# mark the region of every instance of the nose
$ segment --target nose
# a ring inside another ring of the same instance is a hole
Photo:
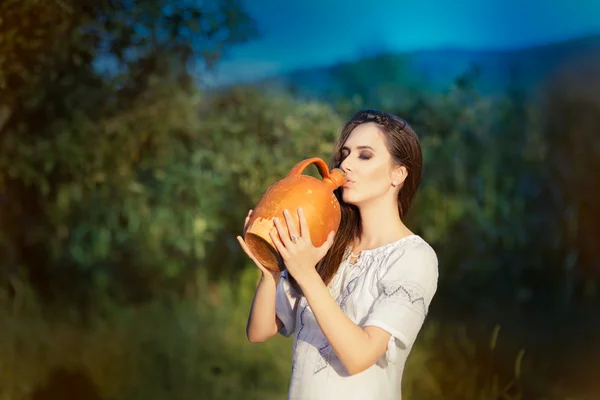
[[[350,161],[350,155],[348,155],[340,164],[340,169],[347,173],[347,172],[352,170],[351,166],[349,165],[352,164],[348,161]]]

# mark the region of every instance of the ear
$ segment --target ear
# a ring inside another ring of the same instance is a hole
[[[402,187],[403,184],[408,175],[408,171],[406,167],[402,165],[395,168],[392,172],[392,181],[396,183],[397,181],[397,186]]]

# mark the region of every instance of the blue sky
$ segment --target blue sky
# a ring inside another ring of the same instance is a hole
[[[546,43],[600,32],[600,0],[495,0],[487,2],[483,0],[372,0],[368,1],[344,0],[245,0],[246,8],[256,21],[263,37],[231,49],[219,66],[215,79],[220,82],[240,80],[265,76],[302,67],[331,64],[338,61],[357,58],[361,53],[375,49],[385,49],[391,51],[407,51],[448,47],[474,49],[506,49]]]

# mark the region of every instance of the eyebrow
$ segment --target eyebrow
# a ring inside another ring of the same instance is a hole
[[[373,151],[375,151],[371,146],[363,145],[355,147],[358,149],[369,149]],[[351,149],[347,146],[343,146],[342,149],[350,150]]]

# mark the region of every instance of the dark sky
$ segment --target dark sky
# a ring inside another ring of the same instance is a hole
[[[600,0],[410,0],[374,0],[368,1],[342,0],[245,0],[247,9],[255,19],[262,34],[261,38],[232,49],[218,69],[217,81],[231,81],[264,76],[301,67],[329,64],[342,60],[357,58],[362,52],[375,50],[404,51],[449,47],[475,49],[501,49],[525,47],[534,44],[541,44],[600,32]]]

